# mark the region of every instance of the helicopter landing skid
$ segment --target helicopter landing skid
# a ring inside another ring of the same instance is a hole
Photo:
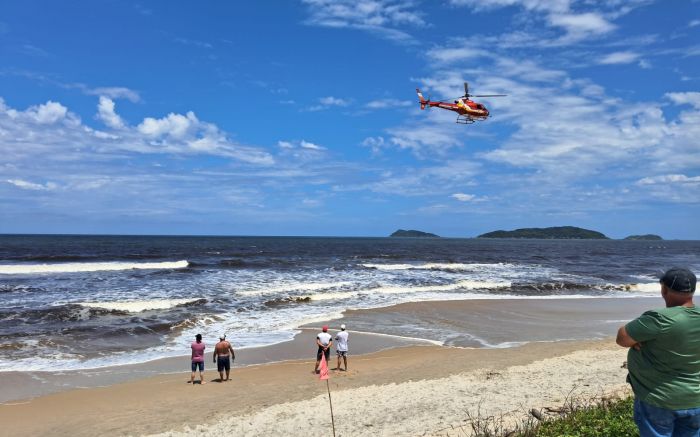
[[[468,116],[462,115],[458,115],[457,120],[456,118],[456,123],[461,124],[473,124],[476,120],[473,118]]]

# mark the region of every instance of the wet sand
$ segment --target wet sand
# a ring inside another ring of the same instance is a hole
[[[596,392],[624,389],[624,351],[611,340],[618,325],[659,304],[657,299],[629,299],[497,300],[413,303],[375,310],[348,312],[342,321],[350,326],[350,372],[334,372],[329,386],[347,403],[339,413],[346,430],[338,435],[415,435],[416,426],[428,427],[420,432],[439,432],[440,427],[457,426],[465,418],[452,408],[465,408],[491,396],[507,407],[515,401],[534,406],[558,400],[574,387],[594,387]],[[0,405],[0,419],[8,435],[137,435],[163,432],[203,424],[207,433],[249,435],[261,434],[306,435],[324,420],[308,410],[322,400],[327,386],[312,374],[315,330],[305,330],[292,341],[266,348],[239,350],[231,382],[218,383],[211,362],[207,362],[206,385],[189,385],[188,357],[166,359],[139,365],[59,374],[35,372],[32,376],[19,372],[4,373],[3,396],[13,399]],[[532,326],[524,334],[540,341],[504,349],[421,346],[414,340],[352,332],[352,324],[368,319],[375,327],[393,323],[400,327],[407,313],[410,318],[434,319],[463,328],[464,319],[486,331],[523,332],[523,326]],[[554,341],[573,326],[577,330],[589,320],[594,334],[600,329],[600,317],[585,317],[602,313],[605,320],[614,320],[614,328],[604,327],[605,341]],[[372,404],[392,403],[406,405],[407,411],[395,410],[396,421],[374,416]],[[445,410],[453,413],[436,415],[438,421],[423,417],[423,411],[436,413]],[[451,387],[462,387],[464,400]],[[467,387],[480,387],[478,392],[470,392]],[[489,373],[503,378],[488,379]],[[76,384],[91,388],[75,389]],[[439,394],[450,392],[449,399]],[[412,419],[422,417],[417,425]]]

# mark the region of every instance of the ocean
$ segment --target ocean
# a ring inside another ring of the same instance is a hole
[[[322,323],[340,317],[344,311],[388,307],[407,302],[486,299],[545,299],[655,296],[659,294],[658,275],[675,264],[700,272],[700,241],[543,240],[254,237],[74,236],[0,235],[0,371],[23,370],[74,370],[135,363],[188,354],[190,341],[197,332],[212,342],[225,332],[238,348],[268,345],[291,340],[301,325]],[[460,345],[460,338],[469,337],[471,346],[502,347],[511,344],[505,339],[497,345],[435,322],[406,320],[402,325],[366,327],[362,330],[422,339],[449,345]]]

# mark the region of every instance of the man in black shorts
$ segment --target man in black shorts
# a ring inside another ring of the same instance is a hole
[[[332,345],[332,336],[328,332],[328,326],[324,325],[322,328],[322,332],[317,335],[316,343],[318,346],[316,366],[315,367],[314,373],[318,373],[318,369],[321,361],[322,354],[325,355],[326,362],[328,362],[330,357],[330,349]]]
[[[229,380],[229,376],[231,364],[235,357],[234,351],[230,343],[226,339],[226,335],[223,333],[220,337],[220,341],[216,344],[213,356],[214,362],[217,363],[217,367],[220,374],[220,380],[221,382]],[[224,380],[224,369],[227,377]]]

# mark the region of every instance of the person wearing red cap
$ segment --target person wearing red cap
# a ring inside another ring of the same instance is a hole
[[[314,371],[314,373],[319,373],[319,367],[321,360],[322,354],[325,355],[326,362],[328,362],[330,355],[330,349],[332,345],[332,336],[327,332],[329,327],[325,324],[322,328],[322,332],[317,335],[316,343],[318,347],[317,355],[317,359]]]

